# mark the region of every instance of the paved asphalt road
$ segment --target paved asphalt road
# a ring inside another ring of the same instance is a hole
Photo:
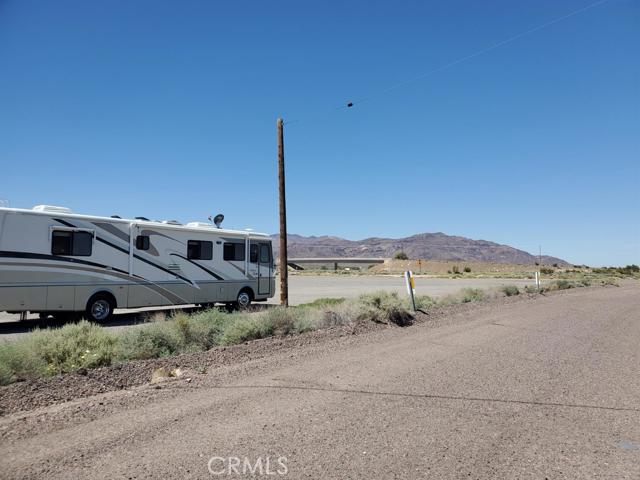
[[[363,293],[379,290],[396,291],[403,295],[407,295],[404,278],[400,276],[372,276],[356,275],[352,276],[320,275],[316,276],[308,275],[290,275],[290,298],[292,304],[307,303],[322,297],[342,297],[351,298],[356,297]],[[464,287],[485,288],[504,285],[517,285],[522,287],[526,285],[534,285],[534,281],[525,279],[479,278],[464,278],[458,279],[417,277],[416,282],[416,293],[420,295],[429,295],[435,297],[439,297],[456,292]],[[271,301],[275,303],[279,302],[279,277],[276,294]]]
[[[581,289],[508,305],[487,306],[429,325],[387,329],[360,336],[347,336],[323,345],[312,344],[229,367],[211,369],[199,385],[175,383],[173,389],[125,391],[28,413],[1,418],[0,475],[5,478],[238,478],[236,474],[211,475],[206,467],[210,459],[213,472],[230,468],[228,457],[248,458],[252,464],[270,457],[272,470],[284,471],[275,458],[286,457],[287,478],[341,479],[352,478],[445,479],[640,479],[640,297],[637,284],[617,288]],[[37,426],[29,433],[6,438],[6,432],[30,422]]]
[[[356,297],[363,293],[379,290],[396,291],[403,295],[407,294],[403,278],[399,276],[376,276],[290,275],[290,304],[294,305],[302,303],[307,303],[322,297]],[[453,293],[465,287],[483,288],[511,284],[521,286],[534,284],[532,280],[516,279],[445,279],[423,278],[418,277],[416,281],[416,293],[438,297]],[[36,315],[30,315],[28,322],[20,323],[18,315],[11,315],[0,311],[0,339],[14,339],[37,327],[60,325],[56,322],[51,320],[44,322],[38,321]],[[110,323],[106,324],[108,328],[119,329],[128,328],[144,321],[149,312],[158,309],[121,309]],[[268,303],[273,304],[279,303],[279,278],[276,294]]]

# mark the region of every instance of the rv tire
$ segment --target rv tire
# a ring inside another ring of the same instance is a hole
[[[253,300],[253,296],[252,291],[248,288],[243,288],[238,294],[236,302],[238,308],[243,310],[248,308]]]
[[[89,321],[100,322],[108,321],[112,317],[115,306],[115,302],[112,296],[107,293],[97,293],[90,298],[87,304],[86,313],[88,317]]]

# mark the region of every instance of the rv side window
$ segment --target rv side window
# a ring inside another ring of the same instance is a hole
[[[251,244],[250,247],[250,262],[253,263],[257,263],[258,261],[258,245],[256,244]]]
[[[136,248],[139,250],[149,250],[150,246],[150,237],[145,235],[141,235],[136,237]]]
[[[245,247],[244,243],[224,243],[223,250],[223,259],[226,261],[245,261]]]
[[[269,245],[265,244],[261,244],[260,247],[260,263],[267,264],[265,263],[270,263],[271,258]]]
[[[208,241],[204,241],[188,240],[188,247],[187,258],[189,259],[212,260],[213,246],[212,242]]]
[[[51,251],[53,255],[84,256],[91,256],[92,250],[93,234],[89,232],[79,231],[72,231],[54,230],[52,233],[52,238]]]

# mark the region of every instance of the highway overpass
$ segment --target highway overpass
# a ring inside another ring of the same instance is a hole
[[[320,257],[318,258],[289,258],[287,264],[296,270],[315,269],[328,269],[337,270],[340,268],[368,268],[373,265],[378,264],[382,264],[388,259],[382,258],[341,257],[340,258],[326,257]]]

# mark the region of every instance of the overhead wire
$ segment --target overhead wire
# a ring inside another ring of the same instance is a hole
[[[310,117],[286,121],[284,125],[301,123],[304,121],[314,118],[327,111],[331,111],[347,109],[372,100],[413,83],[467,61],[513,42],[521,38],[558,23],[608,2],[611,0],[599,0],[566,14],[528,29],[494,44],[464,56],[409,79],[398,83],[366,97],[362,97],[357,100],[350,100],[341,105],[323,110],[317,114]]]

